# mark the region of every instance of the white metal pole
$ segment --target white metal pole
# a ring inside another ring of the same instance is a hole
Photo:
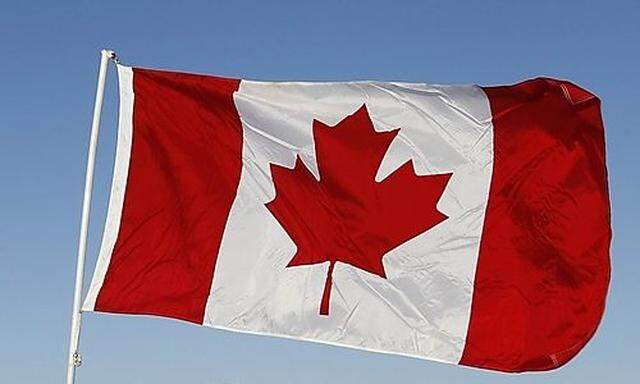
[[[94,106],[88,153],[80,230],[78,245],[76,273],[73,302],[73,306],[66,380],[66,384],[74,384],[75,378],[75,370],[81,363],[81,357],[78,351],[79,340],[81,324],[81,304],[84,274],[84,268],[86,252],[94,171],[96,151],[102,106],[103,102],[106,77],[109,59],[115,59],[114,51],[102,50]]]

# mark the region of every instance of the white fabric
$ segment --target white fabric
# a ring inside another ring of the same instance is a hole
[[[473,86],[429,86],[421,84],[362,82],[340,83],[275,83],[243,81],[234,99],[242,121],[244,138],[243,166],[239,188],[224,234],[205,315],[204,325],[238,331],[282,336],[457,363],[463,351],[470,313],[473,285],[492,167],[492,133],[490,108],[483,90]],[[333,126],[365,103],[378,132],[400,128],[400,132],[387,151],[376,178],[379,182],[409,159],[413,160],[418,174],[454,173],[437,206],[449,218],[428,231],[388,252],[383,259],[387,280],[340,262],[335,266],[329,316],[320,316],[318,312],[329,263],[286,268],[297,249],[293,241],[264,205],[276,196],[268,164],[273,163],[292,168],[298,153],[306,166],[318,177],[312,130],[313,118]]]

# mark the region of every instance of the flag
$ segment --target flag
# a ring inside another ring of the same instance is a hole
[[[570,82],[545,78],[531,79],[509,87],[447,86],[392,82],[260,82],[119,66],[120,110],[116,157],[107,217],[97,264],[82,310],[167,317],[220,329],[310,341],[509,372],[548,370],[563,365],[580,351],[595,332],[603,313],[610,274],[609,252],[611,233],[604,137],[599,98]]]

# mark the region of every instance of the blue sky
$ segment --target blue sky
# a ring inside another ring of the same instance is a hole
[[[471,383],[574,383],[631,382],[637,374],[640,263],[638,233],[640,182],[637,153],[640,142],[640,22],[640,2],[493,2],[368,2],[344,1],[246,2],[141,2],[112,0],[103,2],[75,1],[57,2],[55,6],[26,2],[7,2],[0,11],[0,307],[0,383],[58,383],[64,378],[83,178],[99,51],[103,46],[117,50],[125,64],[174,69],[264,80],[330,80],[367,79],[443,83],[505,84],[540,75],[570,79],[601,96],[606,129],[614,234],[612,250],[613,278],[605,318],[596,336],[579,356],[562,369],[545,374],[503,375],[436,363],[279,339],[235,334],[163,319],[86,314],[81,344],[85,362],[79,372],[79,383],[352,383],[426,382]],[[105,214],[113,158],[117,102],[115,73],[112,68],[109,74],[98,157],[87,273],[91,274]]]

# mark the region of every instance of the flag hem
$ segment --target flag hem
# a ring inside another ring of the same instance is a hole
[[[128,175],[131,152],[132,140],[134,96],[133,83],[133,68],[118,64],[117,69],[119,81],[119,95],[120,99],[119,114],[118,134],[114,167],[112,183],[107,214],[99,255],[92,279],[82,307],[82,311],[94,311],[96,300],[105,278],[119,231]]]

